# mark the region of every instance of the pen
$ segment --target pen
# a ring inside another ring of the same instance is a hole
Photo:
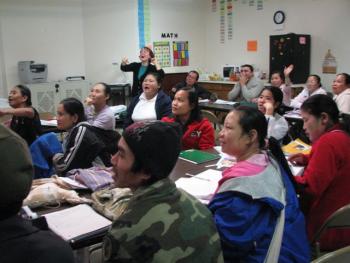
[[[218,164],[213,164],[205,166],[207,168],[216,166]]]
[[[186,176],[194,177],[194,178],[207,181],[211,181],[205,178],[197,177],[195,177],[197,176],[189,173],[185,173]]]

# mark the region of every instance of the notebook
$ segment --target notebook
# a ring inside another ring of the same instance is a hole
[[[179,158],[196,164],[199,164],[207,162],[221,158],[219,154],[211,153],[209,153],[204,151],[193,149],[189,149],[191,150],[187,150],[180,152]]]
[[[112,222],[99,214],[93,210],[90,206],[85,204],[81,204],[73,207],[58,211],[50,213],[44,215],[47,221],[47,223],[50,229],[65,240],[68,241],[73,242],[87,236],[100,231],[107,232],[108,229]]]
[[[305,143],[299,139],[297,139],[282,147],[282,149],[285,155],[289,155],[298,153],[309,154],[311,150],[311,146]]]

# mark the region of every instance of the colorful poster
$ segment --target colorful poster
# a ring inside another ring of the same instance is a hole
[[[150,15],[149,0],[138,0],[138,17],[139,37],[139,47],[141,48],[147,45],[151,42],[150,23]]]
[[[174,41],[173,44],[173,66],[188,66],[189,64],[189,48],[188,41]]]
[[[156,58],[158,62],[161,67],[169,67],[171,66],[170,49],[170,45],[169,41],[161,41],[157,42],[154,42],[153,45],[153,50]]]
[[[225,43],[225,0],[220,0],[220,43]]]
[[[227,0],[227,28],[228,40],[232,40],[233,34],[233,4],[232,0]]]

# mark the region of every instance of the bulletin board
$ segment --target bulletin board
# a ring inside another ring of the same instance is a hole
[[[170,49],[170,45],[169,41],[161,41],[157,42],[154,42],[153,45],[154,48],[153,49],[157,61],[161,67],[170,67],[171,65]]]
[[[188,66],[189,64],[189,46],[188,41],[174,41],[173,44],[173,66]]]

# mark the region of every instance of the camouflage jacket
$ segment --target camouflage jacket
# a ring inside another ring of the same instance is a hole
[[[203,263],[208,262],[223,262],[220,240],[210,212],[207,208],[196,199],[182,190],[177,189],[175,185],[170,179],[166,178],[155,183],[149,186],[140,188],[136,190],[124,214],[119,217],[113,224],[109,232],[104,240],[103,249],[104,258],[105,262],[197,262]]]

